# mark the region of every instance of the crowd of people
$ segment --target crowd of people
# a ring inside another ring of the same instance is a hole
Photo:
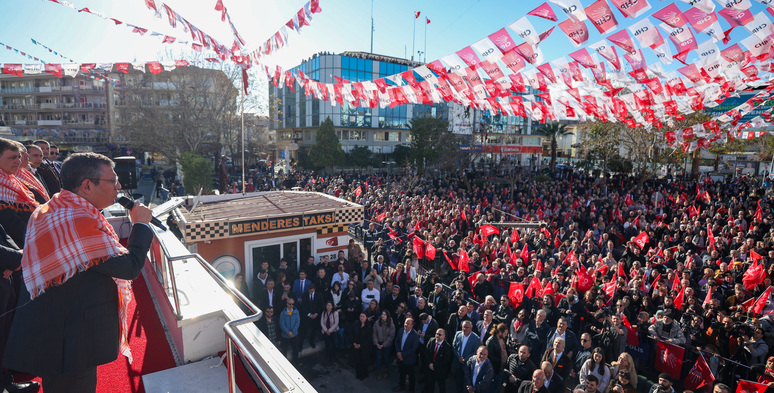
[[[370,369],[379,380],[388,378],[394,363],[399,377],[394,390],[416,391],[419,378],[423,392],[444,391],[447,381],[457,392],[542,391],[631,392],[652,385],[651,392],[669,393],[677,389],[723,392],[736,385],[740,378],[768,385],[774,383],[774,303],[770,301],[770,287],[774,271],[774,197],[761,188],[760,180],[738,177],[715,183],[709,178],[648,180],[622,175],[602,179],[571,171],[546,182],[533,181],[534,173],[505,165],[471,166],[450,172],[383,174],[344,173],[327,176],[298,172],[289,177],[294,187],[331,194],[364,205],[366,215],[362,243],[352,241],[336,261],[307,259],[296,272],[285,260],[278,270],[264,265],[252,293],[267,315],[259,327],[296,361],[303,341],[314,347],[322,336],[329,359],[340,356],[336,348],[349,348],[358,378],[366,378]],[[658,373],[657,342],[684,348],[676,371]],[[700,358],[713,375],[698,382],[687,382],[695,377]]]

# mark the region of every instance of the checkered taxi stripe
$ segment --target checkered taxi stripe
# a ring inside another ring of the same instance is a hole
[[[331,234],[332,233],[344,232],[348,231],[348,225],[335,225],[333,226],[329,226],[318,228],[316,229],[316,233],[319,235]]]
[[[341,209],[336,210],[335,217],[336,215],[336,223],[337,225],[357,223],[361,223],[364,219],[364,212],[363,207],[357,207],[353,208]]]
[[[193,223],[187,223],[185,236],[187,242],[191,242],[228,237],[228,226],[227,222],[197,222]]]

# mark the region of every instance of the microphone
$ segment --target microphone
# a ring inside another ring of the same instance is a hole
[[[116,202],[130,211],[134,206],[134,201],[124,196],[117,198]],[[161,222],[158,218],[152,216],[151,220],[151,224],[157,227],[163,231],[167,231],[167,228]]]

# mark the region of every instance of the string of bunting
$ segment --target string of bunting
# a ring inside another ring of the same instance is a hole
[[[691,1],[691,7],[683,12],[673,3],[653,13],[647,0],[640,0],[635,6],[624,0],[598,1],[584,8],[579,0],[551,0],[565,11],[568,18],[557,24],[567,37],[581,49],[547,63],[539,45],[550,36],[556,25],[539,34],[527,15],[470,46],[442,58],[401,73],[369,81],[353,82],[334,76],[336,83],[322,83],[310,79],[300,71],[292,73],[277,66],[273,69],[264,64],[264,71],[275,86],[284,84],[293,90],[296,78],[305,95],[340,105],[345,102],[354,107],[391,107],[404,104],[428,104],[452,102],[510,116],[530,117],[539,122],[564,118],[620,122],[629,126],[658,130],[665,127],[674,128],[676,120],[684,120],[686,114],[717,106],[726,99],[746,90],[767,87],[766,93],[757,95],[741,105],[699,125],[694,125],[692,136],[678,140],[687,152],[715,141],[724,142],[739,136],[741,130],[763,126],[771,121],[771,110],[739,125],[739,120],[770,96],[772,73],[772,37],[774,26],[769,16],[774,14],[771,7],[752,15],[750,1],[730,2],[716,12],[712,0]],[[586,21],[591,21],[602,35],[616,30],[618,26],[613,7],[626,18],[642,18],[628,27],[608,35],[601,41],[589,45]],[[559,19],[547,2],[527,14],[555,22]],[[718,45],[728,46],[730,31],[742,26],[748,37],[721,50]],[[673,58],[685,64],[674,71],[664,71],[662,64],[671,64]],[[647,65],[643,49],[651,50],[660,61]],[[624,51],[623,58],[633,70],[626,73],[616,48]],[[677,50],[675,55],[659,29],[665,31]],[[722,31],[718,14],[732,27]],[[699,61],[686,62],[692,52],[699,56]],[[709,38],[699,44],[696,36],[700,34]],[[744,135],[761,135],[760,131],[748,132]],[[526,94],[530,86],[536,94]],[[658,29],[650,18],[659,21]]]

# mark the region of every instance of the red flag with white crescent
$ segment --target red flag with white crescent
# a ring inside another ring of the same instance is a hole
[[[424,241],[418,237],[415,236],[413,239],[413,251],[418,255],[416,256],[420,259],[424,257]]]
[[[425,256],[428,260],[434,260],[436,255],[437,249],[429,242],[428,241],[424,252]]]
[[[464,250],[460,249],[460,261],[458,265],[458,269],[463,271],[468,272],[470,271],[469,264],[469,257],[468,253]]]
[[[510,284],[508,296],[509,298],[511,307],[515,308],[520,306],[522,304],[524,296],[524,284],[519,282],[511,282]]]

